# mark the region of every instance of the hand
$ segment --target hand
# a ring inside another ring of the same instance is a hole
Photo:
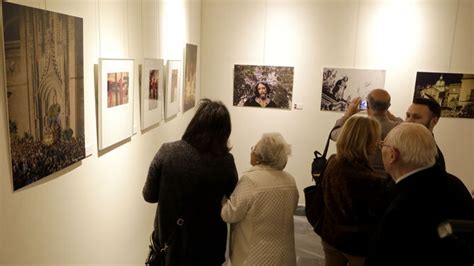
[[[345,114],[346,117],[349,117],[361,111],[359,108],[360,103],[361,101],[361,97],[357,97],[353,99],[352,99],[347,108]]]

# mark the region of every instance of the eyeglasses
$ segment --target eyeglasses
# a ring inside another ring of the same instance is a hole
[[[389,147],[393,147],[393,146],[385,144],[384,141],[380,141],[377,146],[378,146],[379,149],[382,149],[384,146]]]

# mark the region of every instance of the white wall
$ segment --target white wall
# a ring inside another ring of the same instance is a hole
[[[401,116],[409,105],[417,70],[463,72],[474,72],[473,0],[461,0],[458,13],[457,1],[446,0],[418,1],[414,8],[392,4],[407,1],[304,0],[280,1],[262,0],[204,0],[202,7],[199,0],[188,0],[182,5],[177,1],[141,0],[82,0],[78,1],[38,0],[21,2],[28,5],[84,18],[84,62],[86,141],[92,154],[80,163],[13,193],[10,170],[7,118],[4,88],[0,96],[0,265],[37,264],[49,265],[80,264],[142,265],[156,207],[143,201],[141,191],[150,161],[161,143],[179,139],[193,112],[189,111],[144,132],[139,131],[139,112],[138,89],[135,94],[134,116],[137,132],[130,140],[107,152],[97,155],[93,69],[99,57],[135,58],[136,70],[144,57],[182,59],[182,46],[187,42],[199,45],[198,52],[202,91],[197,81],[197,95],[223,100],[231,111],[233,126],[231,141],[239,173],[247,169],[250,149],[263,132],[280,131],[294,147],[287,170],[295,175],[300,190],[310,184],[309,168],[314,148],[321,149],[333,122],[342,114],[319,111],[322,67],[383,68],[387,70],[387,87],[393,98],[393,112]],[[288,111],[232,107],[233,64],[291,65],[295,67],[294,101],[304,103],[304,109]],[[446,157],[448,169],[462,178],[470,188],[474,190],[474,124],[472,120],[443,118],[435,130],[436,138]],[[3,64],[0,64],[0,85],[4,87]]]
[[[13,192],[10,169],[7,108],[5,102],[5,82],[3,61],[0,65],[0,82],[1,86],[0,103],[0,265],[15,265],[32,263],[36,265],[90,264],[101,265],[142,265],[148,250],[149,236],[151,232],[156,205],[144,202],[141,193],[150,162],[161,143],[179,139],[194,111],[181,114],[144,132],[140,132],[138,67],[145,57],[182,60],[185,42],[201,45],[201,3],[197,0],[173,1],[145,0],[84,0],[78,1],[38,0],[34,1],[8,1],[84,18],[84,36],[85,130],[87,148],[92,154],[81,162],[18,191]],[[115,148],[98,154],[97,147],[94,75],[94,66],[100,57],[109,58],[135,58],[134,121],[136,132],[131,138]],[[174,31],[164,32],[163,26],[173,27]],[[200,91],[198,74],[197,96]],[[1,47],[0,56],[3,59],[3,47]]]
[[[393,1],[349,0],[290,0],[232,1],[204,0],[202,10],[202,96],[220,99],[231,109],[233,127],[232,140],[235,159],[240,173],[248,168],[250,148],[264,132],[275,131],[281,132],[294,149],[286,170],[295,175],[300,194],[300,202],[304,202],[302,189],[311,183],[310,166],[315,148],[322,151],[329,131],[342,113],[319,111],[323,67],[386,69],[386,88],[392,95],[392,112],[403,118],[413,96],[414,84],[417,71],[429,71],[474,73],[473,8],[473,0],[462,0],[458,1],[448,0]],[[303,110],[274,110],[238,107],[232,106],[234,64],[248,64],[294,66],[294,102],[304,104]],[[461,178],[470,189],[474,189],[474,124],[472,119],[458,119],[442,118],[435,130],[435,137],[446,159],[447,169]],[[333,143],[330,151],[336,151]]]

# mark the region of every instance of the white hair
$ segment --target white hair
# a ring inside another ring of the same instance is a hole
[[[291,153],[291,146],[288,144],[280,133],[265,133],[257,143],[253,151],[259,158],[260,163],[267,165],[279,170],[283,170],[287,163],[288,157]]]
[[[385,139],[384,143],[394,147],[400,152],[400,163],[403,165],[420,168],[430,166],[434,164],[437,156],[437,146],[432,134],[425,126],[414,123],[402,123],[391,130]]]

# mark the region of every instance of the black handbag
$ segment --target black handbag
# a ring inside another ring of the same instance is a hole
[[[166,266],[166,255],[170,246],[171,246],[175,239],[176,231],[182,227],[184,223],[184,219],[178,218],[176,222],[176,226],[173,231],[166,242],[165,240],[163,245],[160,245],[155,239],[154,230],[150,237],[149,252],[145,264],[147,266]]]
[[[325,148],[323,154],[318,151],[314,152],[315,157],[313,160],[311,172],[315,185],[308,186],[304,189],[305,203],[305,213],[308,221],[313,227],[315,232],[319,235],[321,235],[322,231],[324,211],[325,205],[322,185],[324,178],[324,172],[326,168],[328,161],[326,158],[332,132],[341,126],[335,126],[330,132],[327,140]]]

